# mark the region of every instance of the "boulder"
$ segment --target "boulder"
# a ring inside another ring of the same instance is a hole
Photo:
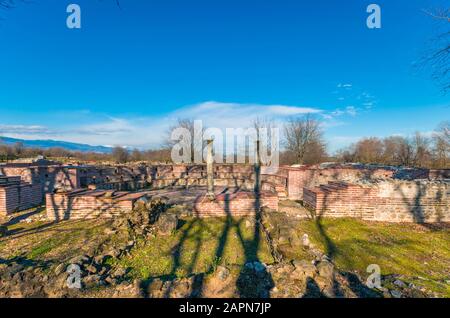
[[[97,269],[94,265],[90,264],[91,265],[87,265],[85,268],[85,270],[89,272],[90,273],[95,274],[97,273]]]
[[[101,281],[100,283],[101,277],[98,275],[88,275],[82,279],[83,284],[85,288],[92,288],[97,286],[100,285]]]
[[[320,277],[322,277],[329,280],[333,280],[334,274],[334,265],[328,261],[324,260],[320,262],[316,265]]]
[[[393,284],[401,288],[405,288],[407,287],[406,283],[401,280],[398,279],[394,281]]]
[[[334,285],[333,281],[321,276],[315,278],[315,282],[319,288],[322,295],[323,296],[330,298],[335,298]]]
[[[393,297],[396,298],[400,298],[402,297],[402,293],[399,291],[395,290],[391,290],[390,292]]]
[[[295,269],[292,274],[295,277],[299,279],[305,279],[309,277],[312,278],[316,276],[317,272],[317,267],[312,264],[304,260],[295,260],[293,263]]]
[[[161,214],[158,219],[156,223],[156,228],[159,234],[166,235],[170,234],[177,229],[178,221],[178,217],[174,214]]]
[[[223,266],[218,266],[216,270],[216,274],[219,280],[223,281],[227,279],[230,275],[230,270],[227,268]]]
[[[308,248],[310,247],[310,242],[308,234],[304,234],[302,237],[302,243],[303,247]]]

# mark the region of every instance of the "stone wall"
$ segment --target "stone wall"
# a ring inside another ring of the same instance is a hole
[[[290,167],[280,167],[279,175],[287,175],[287,188],[288,198],[292,200],[303,200],[303,188],[310,188],[324,184],[326,184],[331,181],[344,181],[353,182],[362,180],[391,179],[394,173],[393,169],[374,168],[348,167],[344,166],[326,167],[314,166],[307,166],[298,168]]]
[[[146,193],[138,193],[120,192],[100,190],[75,190],[75,191],[59,193],[46,193],[46,199],[47,217],[51,220],[59,221],[63,220],[103,218],[109,218],[120,215],[124,213],[128,213],[132,211],[135,203],[139,200],[146,200]]]
[[[450,222],[450,199],[449,194],[450,186],[448,182],[440,181],[411,181],[385,180],[383,181],[354,184],[342,182],[333,182],[310,189],[305,188],[303,202],[305,206],[313,210],[316,216],[337,217],[355,217],[367,220],[375,221],[429,223],[436,222]]]
[[[20,177],[6,177],[2,176],[4,177],[0,177],[0,215],[4,216],[23,210],[31,208],[37,206],[42,202],[41,195],[40,186],[22,182]]]
[[[231,217],[242,216],[254,216],[259,209],[265,207],[274,210],[278,210],[278,198],[276,194],[269,192],[261,192],[259,197],[256,197],[253,192],[239,191],[235,193],[223,193],[216,196],[214,200],[210,200],[206,195],[200,195],[196,200],[194,206],[194,212],[197,217],[220,217],[227,216]]]
[[[81,187],[80,180],[80,174],[81,168],[77,167],[56,165],[48,166],[37,166],[18,164],[7,164],[9,165],[0,166],[0,175],[11,176],[20,176],[22,181],[35,185],[40,185],[42,195],[41,202],[44,198],[44,194],[58,189],[72,190]]]

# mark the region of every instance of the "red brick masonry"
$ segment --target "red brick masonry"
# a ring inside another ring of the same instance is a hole
[[[353,184],[342,182],[333,182],[310,189],[304,189],[303,204],[313,210],[316,215],[331,217],[355,217],[375,221],[398,222],[414,222],[419,223],[430,222],[450,222],[450,200],[449,193],[450,183],[442,181],[408,181],[386,180],[377,182],[362,184]]]
[[[256,195],[252,192],[241,191],[234,193],[224,193],[216,195],[215,199],[211,200],[204,194],[197,197],[194,207],[194,211],[198,217],[236,216],[254,216],[258,206],[259,208],[266,207],[274,210],[278,210],[278,197],[276,193],[268,192],[265,191],[261,192],[258,201]]]
[[[344,181],[351,182],[358,181],[362,179],[373,180],[377,179],[392,178],[394,172],[392,169],[376,168],[361,168],[341,166],[337,166],[322,168],[318,165],[314,166],[306,166],[298,168],[292,167],[280,167],[278,174],[287,176],[287,188],[288,198],[292,200],[303,200],[303,189],[315,187],[323,184],[327,184],[330,181]]]
[[[145,193],[138,193],[120,192],[101,190],[77,190],[69,192],[52,194],[50,193],[46,194],[46,199],[47,215],[48,219],[57,221],[73,219],[109,218],[133,211],[132,210],[136,201],[147,198]]]
[[[15,212],[31,208],[37,206],[41,203],[41,189],[40,185],[33,185],[29,183],[22,182],[20,177],[10,177],[0,176],[0,216],[3,216],[11,214]]]

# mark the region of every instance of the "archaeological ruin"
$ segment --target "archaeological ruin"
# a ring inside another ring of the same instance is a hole
[[[450,222],[449,193],[450,170],[413,169],[353,164],[325,164],[305,166],[281,166],[276,173],[269,173],[264,166],[260,169],[254,165],[236,164],[214,164],[210,162],[206,165],[164,164],[108,165],[63,164],[42,159],[29,163],[10,163],[0,165],[0,215],[4,216],[42,204],[46,206],[48,219],[56,221],[89,218],[107,218],[131,211],[137,202],[168,191],[170,197],[185,197],[197,217],[220,216],[238,216],[255,214],[255,210],[263,208],[278,211],[280,202],[288,200],[301,202],[313,217],[351,217],[374,221],[426,223],[427,222]],[[185,196],[182,191],[190,191],[190,196]]]

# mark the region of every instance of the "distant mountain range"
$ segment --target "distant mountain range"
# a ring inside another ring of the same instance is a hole
[[[10,145],[14,144],[18,142],[22,143],[26,147],[33,147],[46,149],[53,148],[63,148],[67,150],[73,151],[90,152],[105,153],[109,153],[113,150],[111,147],[101,146],[94,146],[86,144],[75,143],[62,141],[52,140],[28,140],[5,137],[0,136],[0,143]]]

